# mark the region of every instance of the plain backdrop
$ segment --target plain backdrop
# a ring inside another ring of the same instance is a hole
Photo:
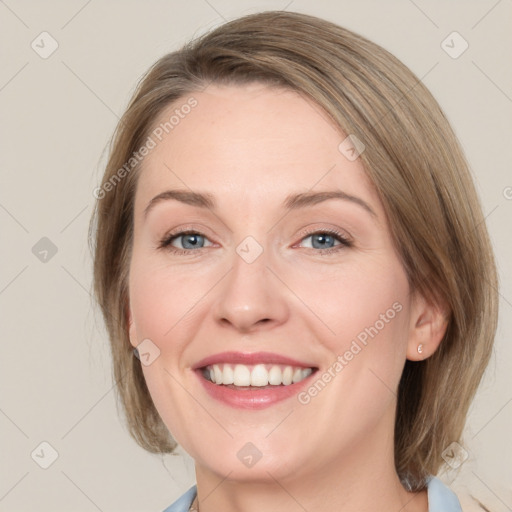
[[[493,359],[470,413],[464,438],[469,458],[456,470],[447,471],[442,478],[463,496],[470,493],[495,512],[512,510],[512,450],[510,439],[512,420],[512,314],[511,234],[512,214],[512,70],[509,60],[512,48],[511,0],[450,1],[404,0],[382,1],[199,0],[103,1],[97,0],[47,1],[0,0],[0,52],[1,164],[0,213],[1,239],[0,296],[2,344],[0,414],[1,450],[0,511],[161,511],[195,482],[191,460],[183,455],[156,456],[145,452],[130,439],[117,413],[105,330],[91,300],[91,261],[87,241],[88,224],[94,202],[93,191],[99,182],[106,159],[105,147],[141,75],[159,57],[205,31],[237,16],[263,10],[284,9],[317,15],[347,27],[383,46],[408,65],[435,95],[453,125],[470,162],[496,252],[501,282],[500,322]]]

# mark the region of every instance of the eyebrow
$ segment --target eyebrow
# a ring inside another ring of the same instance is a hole
[[[309,192],[296,194],[288,196],[284,203],[284,205],[287,209],[292,210],[317,204],[328,200],[335,199],[348,201],[360,206],[373,216],[377,218],[377,215],[370,205],[362,199],[356,196],[351,195],[340,190],[335,190],[333,191]]]
[[[334,191],[308,192],[288,195],[283,204],[285,208],[289,210],[295,210],[306,207],[315,205],[328,200],[337,199],[351,202],[361,207],[371,215],[377,218],[377,215],[370,205],[362,199],[339,190]],[[169,200],[175,200],[185,204],[212,210],[216,209],[216,202],[214,198],[211,194],[182,190],[167,190],[157,195],[149,202],[144,211],[144,217],[146,217],[151,209],[158,203]]]

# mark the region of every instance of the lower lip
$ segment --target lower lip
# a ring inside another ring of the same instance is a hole
[[[260,387],[247,387],[238,389],[224,385],[217,385],[206,379],[202,374],[201,370],[196,370],[196,374],[204,387],[211,397],[219,401],[234,408],[256,410],[265,408],[287,399],[295,395],[304,387],[315,372],[298,383],[287,385]]]

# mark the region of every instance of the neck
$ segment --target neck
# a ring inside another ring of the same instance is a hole
[[[357,447],[319,468],[315,467],[313,471],[299,471],[284,475],[273,475],[271,471],[262,472],[258,480],[235,480],[232,473],[225,475],[219,475],[202,466],[196,466],[199,512],[239,512],[261,512],[261,510],[284,510],[288,512],[299,512],[319,510],[374,512],[375,510],[409,512],[428,512],[427,490],[416,493],[407,492],[401,484],[394,467],[393,443],[391,439],[385,445],[367,440]]]

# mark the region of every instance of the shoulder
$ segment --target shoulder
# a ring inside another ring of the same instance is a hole
[[[193,486],[177,500],[162,512],[187,512],[195,497],[197,492],[196,486]]]
[[[428,494],[429,512],[462,512],[462,508],[458,499],[454,492],[445,485],[438,477],[431,476],[427,484]]]

